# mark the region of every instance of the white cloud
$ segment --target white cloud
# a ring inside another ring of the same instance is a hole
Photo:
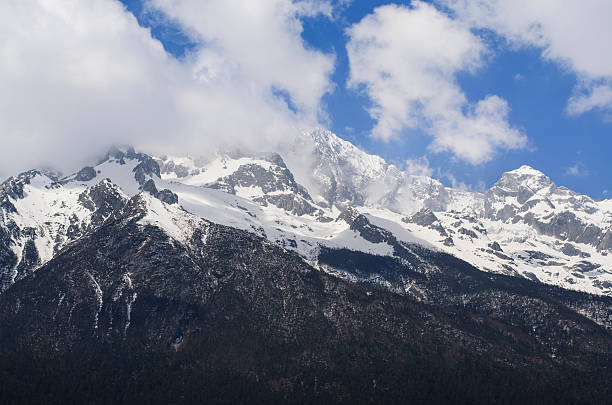
[[[566,169],[565,174],[571,176],[584,176],[588,175],[588,170],[586,166],[583,162],[576,162],[574,165],[567,168]]]
[[[578,167],[577,164],[566,169],[566,174],[569,175],[575,176],[579,175],[580,172]]]
[[[602,84],[596,85],[591,82],[583,83],[583,84],[575,89],[575,93],[569,100],[567,108],[568,113],[572,115],[579,115],[589,111],[598,109],[612,113],[612,84]]]
[[[414,159],[410,159],[405,161],[405,166],[404,171],[409,174],[412,175],[432,177],[434,170],[430,166],[428,158],[425,156]]]
[[[205,153],[222,144],[264,148],[284,138],[298,127],[316,125],[321,96],[330,89],[329,76],[333,69],[334,57],[308,48],[301,40],[301,16],[319,13],[330,14],[329,3],[317,1],[270,0],[266,2],[206,1],[156,1],[151,4],[185,26],[188,34],[202,46],[180,62],[167,54],[160,43],[116,0],[5,0],[0,2],[0,142],[2,149],[0,173],[8,174],[48,162],[62,162],[64,171],[85,162],[112,143],[130,143],[136,146],[173,152]],[[283,91],[298,111],[291,110],[282,98],[275,96],[275,90]]]
[[[568,107],[568,114],[580,114],[593,109],[612,111],[612,54],[609,43],[612,36],[612,1],[606,0],[560,1],[555,0],[437,0],[437,2],[451,8],[459,19],[473,27],[489,29],[508,39],[513,46],[542,48],[542,58],[559,63],[564,68],[576,74],[579,82],[576,93],[570,100]]]
[[[224,80],[234,83],[238,82],[256,92],[269,92],[271,86],[289,93],[292,103],[305,113],[316,116],[321,96],[330,89],[329,76],[333,68],[333,58],[311,49],[306,48],[301,37],[302,27],[299,17],[317,14],[331,15],[331,4],[319,1],[270,0],[266,1],[220,0],[212,1],[190,0],[151,0],[151,5],[178,22],[205,45],[203,52],[196,56],[197,74],[203,81]]]
[[[350,38],[347,46],[350,64],[350,87],[363,90],[374,103],[369,113],[377,122],[372,131],[372,136],[385,140],[399,137],[406,129],[425,129],[434,139],[429,148],[435,152],[450,151],[460,158],[475,164],[490,160],[497,149],[515,149],[525,147],[526,137],[519,131],[508,124],[509,108],[506,101],[492,94],[475,103],[470,103],[456,82],[456,74],[460,72],[475,72],[482,64],[487,51],[483,42],[464,25],[451,19],[432,6],[415,0],[410,8],[391,5],[380,7],[347,31]]]
[[[464,183],[466,182],[458,181],[453,173],[447,172],[443,172],[439,177],[447,179],[450,183],[452,188],[463,191],[474,192],[478,192],[483,193],[486,189],[486,184],[482,180],[478,180],[475,185],[469,184]]]

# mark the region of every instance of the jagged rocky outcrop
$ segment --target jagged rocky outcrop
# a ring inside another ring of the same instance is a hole
[[[165,162],[161,159],[157,159],[156,161],[159,165],[161,174],[166,174],[170,173],[174,174],[178,178],[182,178],[187,177],[190,173],[188,168],[180,164],[171,161],[169,162]],[[197,174],[200,172],[191,172],[193,174]]]
[[[85,181],[83,182],[89,181],[96,177],[97,174],[95,169],[94,168],[90,166],[86,166],[78,172],[74,178],[77,181]]]
[[[424,208],[419,211],[413,215],[409,217],[402,218],[402,221],[408,223],[412,223],[438,231],[441,236],[448,236],[448,234],[434,213],[428,208]]]
[[[178,204],[178,196],[169,189],[165,189],[158,191],[153,179],[148,179],[142,187],[142,190],[147,192],[164,202],[170,204]]]
[[[512,172],[504,173],[501,179],[488,190],[485,195],[485,216],[489,218],[504,221],[512,218],[519,213],[540,202],[550,207],[554,207],[547,197],[549,193],[554,191],[554,186],[548,177],[542,173],[527,166],[522,167]],[[517,204],[508,204],[508,199],[514,199]],[[535,194],[545,189],[545,193],[541,195]]]
[[[16,176],[13,176],[4,181],[0,186],[0,207],[7,212],[16,212],[16,208],[11,201],[11,199],[15,200],[24,198],[24,186],[30,184],[32,178],[42,175],[38,170],[29,170],[31,171],[24,172]]]
[[[581,243],[594,246],[601,250],[606,250],[610,248],[606,236],[606,231],[596,224],[588,222],[576,215],[577,212],[592,215],[598,211],[596,204],[591,198],[577,194],[563,187],[558,187],[544,174],[527,166],[524,166],[514,171],[505,173],[500,181],[487,191],[485,201],[485,216],[491,219],[506,222],[515,223],[521,221],[531,226],[540,234],[554,237],[564,241]]]
[[[139,162],[133,170],[135,179],[137,180],[139,184],[144,185],[147,177],[152,177],[154,176],[158,178],[160,177],[160,169],[156,161],[151,157],[146,155],[139,156]]]
[[[84,207],[92,212],[91,223],[94,227],[102,224],[107,219],[117,210],[124,206],[126,201],[126,197],[121,191],[119,187],[112,183],[111,179],[103,179],[100,183],[88,188],[79,195],[78,202]]]
[[[292,173],[288,169],[279,154],[273,153],[259,156],[269,164],[265,166],[260,163],[248,163],[241,165],[232,173],[218,179],[214,182],[206,185],[211,188],[222,190],[228,193],[237,194],[239,188],[254,189],[253,200],[265,206],[271,204],[297,215],[311,215],[320,211],[313,203],[311,198],[306,189],[296,182]]]

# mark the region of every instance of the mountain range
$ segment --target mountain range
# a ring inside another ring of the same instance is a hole
[[[597,201],[553,183],[546,175],[527,165],[506,173],[485,193],[449,188],[431,177],[409,174],[323,129],[302,133],[278,151],[257,153],[228,151],[189,156],[150,155],[125,147],[112,148],[102,159],[67,176],[38,168],[8,178],[0,187],[0,353],[2,399],[15,402],[36,384],[46,402],[130,402],[135,401],[212,402],[293,401],[374,402],[410,400],[415,403],[472,402],[515,402],[545,398],[543,402],[608,402],[611,392],[612,362],[612,200]],[[83,384],[78,377],[84,369],[94,370]]]
[[[48,261],[63,247],[102,223],[115,206],[98,206],[110,191],[130,197],[142,191],[208,220],[256,233],[281,246],[295,251],[316,267],[320,246],[341,248],[393,256],[393,247],[387,243],[370,241],[351,228],[350,215],[362,215],[368,222],[389,232],[403,242],[417,244],[461,258],[483,271],[528,278],[539,282],[602,295],[612,295],[612,233],[612,200],[597,201],[554,184],[542,173],[528,166],[504,173],[500,180],[484,193],[452,189],[429,177],[411,175],[373,155],[369,155],[331,133],[320,130],[303,134],[283,158],[277,153],[243,156],[237,153],[217,154],[207,159],[190,157],[150,156],[128,149],[111,151],[103,161],[61,179],[49,172],[33,170],[8,179],[1,186],[3,259],[0,275],[0,289],[5,290],[16,280]],[[304,160],[310,164],[297,175],[290,169],[304,166]]]

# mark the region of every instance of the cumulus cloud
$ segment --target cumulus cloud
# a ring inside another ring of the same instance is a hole
[[[331,13],[331,3],[320,1],[269,0],[265,2],[154,0],[149,6],[177,22],[198,46],[181,61],[167,54],[161,44],[116,0],[3,0],[0,5],[0,129],[2,148],[0,172],[7,175],[45,162],[64,163],[60,169],[73,169],[111,144],[126,143],[170,153],[205,153],[222,144],[262,148],[273,144],[299,128],[316,124],[321,98],[330,88],[329,78],[334,66],[334,57],[308,48],[301,39],[302,16]]]
[[[569,100],[567,110],[570,115],[579,115],[592,110],[602,110],[608,114],[612,114],[612,84],[608,83],[595,84],[591,81],[590,81],[576,87],[574,94]]]
[[[349,40],[347,47],[350,65],[349,87],[362,90],[369,96],[373,104],[369,112],[376,122],[371,135],[384,141],[398,137],[407,129],[422,129],[434,138],[429,148],[434,152],[450,151],[463,160],[476,164],[491,160],[497,149],[519,149],[526,145],[526,136],[508,123],[509,106],[506,101],[492,94],[474,103],[470,102],[457,84],[456,75],[460,72],[474,72],[482,66],[487,50],[482,40],[471,32],[469,27],[452,19],[429,4],[414,0],[411,8],[392,5],[380,7],[347,30]]]
[[[569,114],[579,114],[596,109],[612,112],[612,54],[609,50],[609,38],[612,38],[612,26],[609,19],[612,14],[612,2],[605,0],[560,1],[506,0],[435,0],[439,3],[452,9],[458,19],[474,28],[490,29],[507,39],[511,45],[518,47],[533,47],[542,48],[542,58],[558,63],[564,68],[577,75],[578,83],[575,93],[570,100],[567,109]]]
[[[279,0],[245,2],[241,0],[202,1],[198,0],[151,0],[151,5],[179,23],[205,45],[205,50],[194,57],[197,68],[195,73],[199,80],[206,82],[224,80],[250,87],[249,91],[265,93],[272,87],[289,95],[291,103],[306,114],[316,115],[321,97],[330,87],[328,76],[333,68],[333,57],[305,47],[301,38],[302,26],[298,17],[319,14],[331,15],[331,5],[327,2]]]

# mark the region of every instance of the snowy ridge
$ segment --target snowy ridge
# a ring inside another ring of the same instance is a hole
[[[152,225],[164,230],[172,239],[187,245],[192,238],[196,229],[205,225],[205,222],[200,218],[186,212],[176,205],[167,204],[152,196],[147,193],[141,193],[140,195],[146,214],[137,222],[142,225]]]
[[[0,196],[0,250],[0,272],[1,288],[5,289],[47,261],[68,243],[95,229],[131,198],[137,195],[145,213],[138,223],[159,227],[178,243],[189,244],[195,229],[204,225],[204,220],[253,232],[287,249],[295,251],[315,266],[321,247],[342,248],[389,256],[396,254],[391,243],[368,236],[344,213],[349,210],[366,222],[368,229],[388,233],[405,246],[416,245],[452,254],[486,271],[528,278],[532,280],[599,294],[612,295],[612,200],[598,202],[552,183],[543,173],[525,165],[506,174],[486,193],[475,193],[447,188],[435,179],[407,174],[379,157],[367,154],[326,130],[300,134],[293,146],[280,152],[254,155],[218,154],[207,158],[166,156],[152,158],[129,149],[113,151],[99,163],[57,181],[37,170],[24,177],[21,186],[16,181],[4,183]]]
[[[524,166],[504,174],[498,183],[485,193],[468,192],[445,187],[437,180],[422,176],[410,175],[387,163],[381,158],[364,152],[328,131],[317,130],[299,137],[293,150],[289,150],[284,157],[289,168],[301,165],[300,156],[312,152],[310,178],[296,175],[296,179],[305,185],[313,199],[326,216],[333,218],[347,206],[354,207],[371,218],[386,221],[386,227],[399,227],[421,243],[452,254],[467,261],[485,271],[525,277],[533,280],[600,294],[612,294],[612,260],[608,253],[611,245],[605,245],[605,232],[609,232],[612,225],[612,204],[608,201],[598,202],[555,185],[542,173],[528,166]],[[547,231],[543,225],[572,212],[581,223],[576,224],[582,233],[597,226],[601,231],[599,236],[572,237],[564,229]],[[423,209],[429,209],[437,219],[436,224],[417,224],[408,219]],[[286,229],[282,232],[273,229],[267,237],[274,241],[286,241],[295,230]],[[274,220],[289,224],[286,214],[281,210]],[[212,168],[221,161],[208,162],[207,171],[219,172]],[[222,160],[225,167],[236,167],[227,163],[233,159],[227,156]],[[303,246],[299,246],[300,254],[311,257]],[[324,232],[325,224],[319,224],[315,233]],[[241,221],[233,220],[234,227]],[[306,217],[299,220],[301,226]],[[329,239],[322,244],[331,244]]]
[[[24,276],[34,268],[48,261],[64,246],[87,231],[91,225],[93,212],[82,203],[82,196],[87,187],[74,184],[63,186],[39,171],[31,171],[28,176],[22,179],[20,198],[7,197],[13,209],[3,209],[0,224],[10,236],[8,244],[14,255],[15,262],[10,271],[10,279],[3,278],[0,284],[0,292],[7,283],[11,284],[18,279]]]

